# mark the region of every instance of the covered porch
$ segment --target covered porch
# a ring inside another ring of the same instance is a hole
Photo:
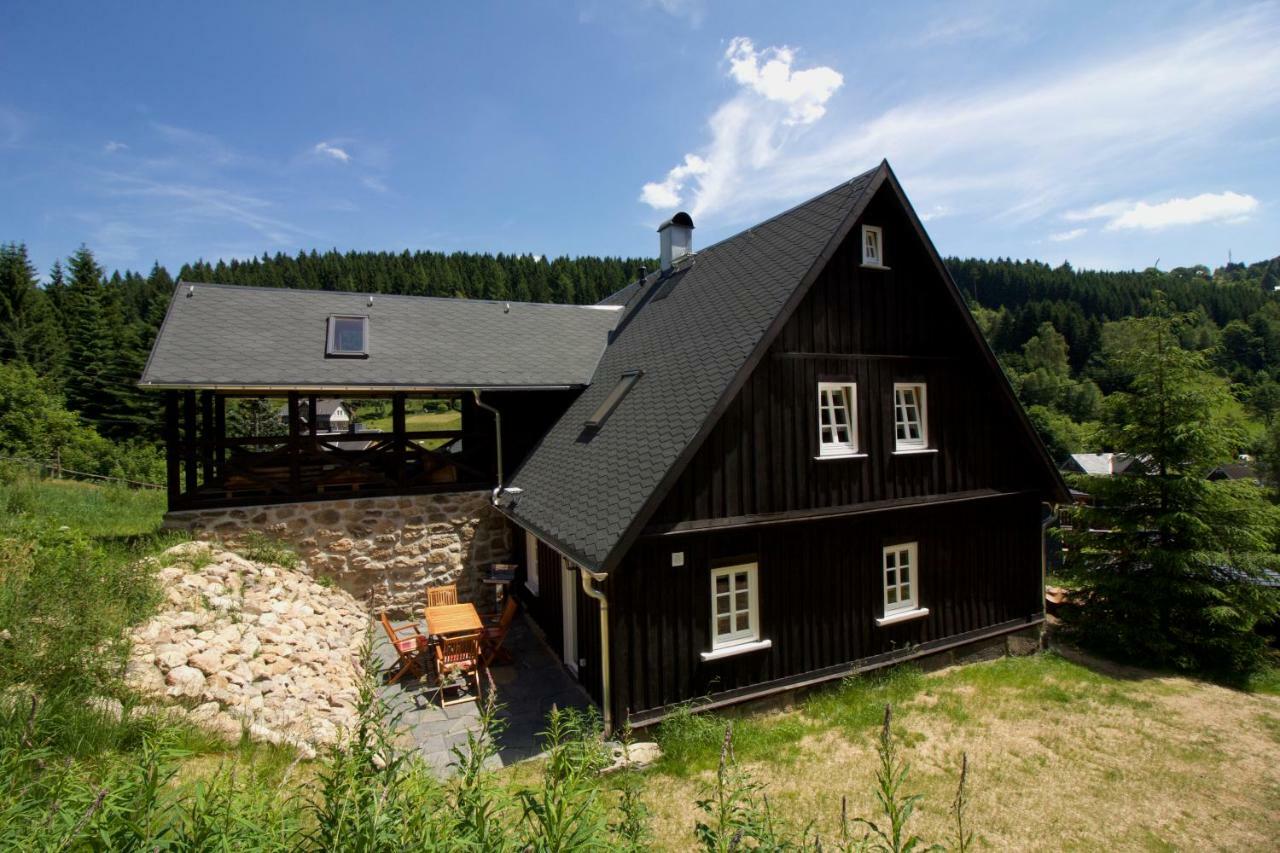
[[[170,511],[271,504],[333,498],[423,494],[493,489],[498,479],[497,425],[494,413],[484,411],[470,391],[425,394],[348,392],[341,397],[356,411],[348,431],[320,431],[317,417],[306,417],[326,395],[290,390],[252,397],[214,390],[166,391],[167,485]],[[440,414],[429,427],[409,426],[426,408]],[[370,413],[378,414],[374,423],[360,421]]]

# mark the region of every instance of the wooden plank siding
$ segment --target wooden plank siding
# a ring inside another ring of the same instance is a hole
[[[915,507],[867,516],[645,539],[606,582],[611,614],[612,702],[616,719],[784,679],[1017,620],[1031,621],[1041,616],[1039,497],[1027,493],[938,506]],[[773,642],[771,648],[704,663],[699,654],[711,649],[710,569],[747,557],[758,562],[760,636]],[[929,609],[928,616],[879,628],[874,620],[883,614],[882,547],[910,541],[918,542],[917,588],[920,605]],[[685,566],[671,567],[672,551],[684,552]]]
[[[945,286],[900,210],[877,198],[862,221],[884,226],[887,271],[861,267],[859,227],[837,252],[650,520],[650,529],[701,519],[757,515],[993,488],[1007,491],[1046,487],[1035,449],[1015,418],[1010,417],[998,383],[945,290]],[[859,445],[867,458],[818,459],[817,386],[820,381],[856,382]],[[893,384],[902,380],[926,383],[929,442],[936,453],[894,455]]]

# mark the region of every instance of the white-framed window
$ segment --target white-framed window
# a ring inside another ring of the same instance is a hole
[[[900,451],[922,450],[928,448],[926,385],[922,383],[894,383],[895,450]]]
[[[865,225],[862,228],[862,264],[870,266],[884,266],[882,227]]]
[[[858,442],[856,396],[856,385],[852,383],[832,382],[819,382],[818,387],[818,416],[819,456],[846,456],[855,454],[859,451]]]
[[[525,538],[526,570],[526,586],[532,594],[539,595],[540,581],[538,558],[538,540],[533,534],[526,531]]]
[[[331,315],[328,320],[326,356],[349,357],[368,356],[368,318],[364,316],[353,316]]]
[[[918,548],[916,542],[886,546],[883,550],[884,617],[892,614],[916,609],[918,600]]]
[[[712,651],[754,642],[759,639],[759,627],[757,593],[757,563],[746,563],[715,568],[711,572],[712,611]]]

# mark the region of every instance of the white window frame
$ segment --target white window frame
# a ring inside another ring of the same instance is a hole
[[[818,420],[819,458],[837,458],[864,455],[860,453],[857,402],[857,385],[852,382],[834,382],[824,381],[818,383]],[[825,402],[824,398],[837,391],[843,394],[845,403],[843,407],[849,434],[849,441],[845,442],[836,440],[835,414],[839,407]],[[831,424],[824,424],[823,414],[829,411],[831,416]],[[823,435],[826,428],[831,431],[832,441],[827,441]]]
[[[760,639],[758,596],[758,563],[752,562],[724,566],[712,569],[710,575],[710,590],[711,594],[710,621],[712,652],[758,643]],[[731,631],[723,635],[718,632],[718,618],[721,614],[718,609],[717,582],[722,577],[729,577],[728,599],[730,608],[728,614],[731,621]],[[736,575],[746,573],[748,601],[747,614],[750,623],[746,629],[739,629],[737,625],[737,609],[734,605],[739,590],[736,584]]]
[[[878,627],[927,616],[929,609],[919,606],[920,568],[918,543],[913,541],[885,546],[882,550],[882,563],[883,617],[875,619]],[[903,587],[900,556],[902,552],[907,552],[908,579],[906,583],[909,595],[904,598],[902,594]],[[894,560],[894,584],[889,581],[890,568],[888,564],[891,555]],[[891,588],[895,592],[893,604],[889,602]]]
[[[369,352],[369,328],[368,317],[363,315],[330,315],[327,326],[326,357],[346,357],[351,358],[366,357]],[[362,332],[361,336],[362,348],[358,350],[343,350],[337,349],[337,324],[338,320],[356,320],[361,322]]]
[[[540,595],[540,580],[538,558],[538,539],[531,533],[525,530],[526,568],[526,575],[525,586],[535,596]]]
[[[861,246],[862,264],[867,267],[880,268],[886,268],[884,262],[884,247],[883,230],[880,226],[863,225],[861,231]],[[869,238],[873,238],[875,252],[869,252]]]
[[[930,449],[928,425],[927,386],[924,382],[903,382],[894,384],[893,389],[894,394],[893,405],[895,452],[900,453],[923,452]],[[911,391],[916,398],[916,406],[920,436],[916,439],[899,437],[898,432],[899,423],[905,423],[899,419],[899,412],[903,407],[899,402],[899,394],[905,391]]]

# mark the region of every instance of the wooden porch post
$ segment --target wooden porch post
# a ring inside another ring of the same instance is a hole
[[[392,396],[393,410],[394,460],[395,470],[395,477],[397,484],[403,486],[406,480],[405,461],[406,451],[405,396],[402,392]]]
[[[210,486],[214,481],[214,395],[212,391],[202,391],[201,396],[201,405],[202,413],[200,432],[201,443],[200,444],[203,480],[204,486]]]
[[[290,465],[290,489],[293,496],[299,496],[301,492],[301,483],[300,450],[299,442],[300,434],[300,415],[299,394],[292,390],[288,395],[288,413],[289,427],[288,442]]]
[[[216,449],[216,477],[220,483],[225,478],[226,446],[226,397],[219,394],[216,398],[215,429]]]
[[[194,496],[198,488],[197,439],[196,404],[196,391],[183,391],[183,465],[185,469],[185,476],[186,492],[189,497]]]
[[[179,444],[180,439],[179,420],[179,400],[177,391],[165,391],[165,433],[168,509],[172,511],[181,507],[181,470]]]

